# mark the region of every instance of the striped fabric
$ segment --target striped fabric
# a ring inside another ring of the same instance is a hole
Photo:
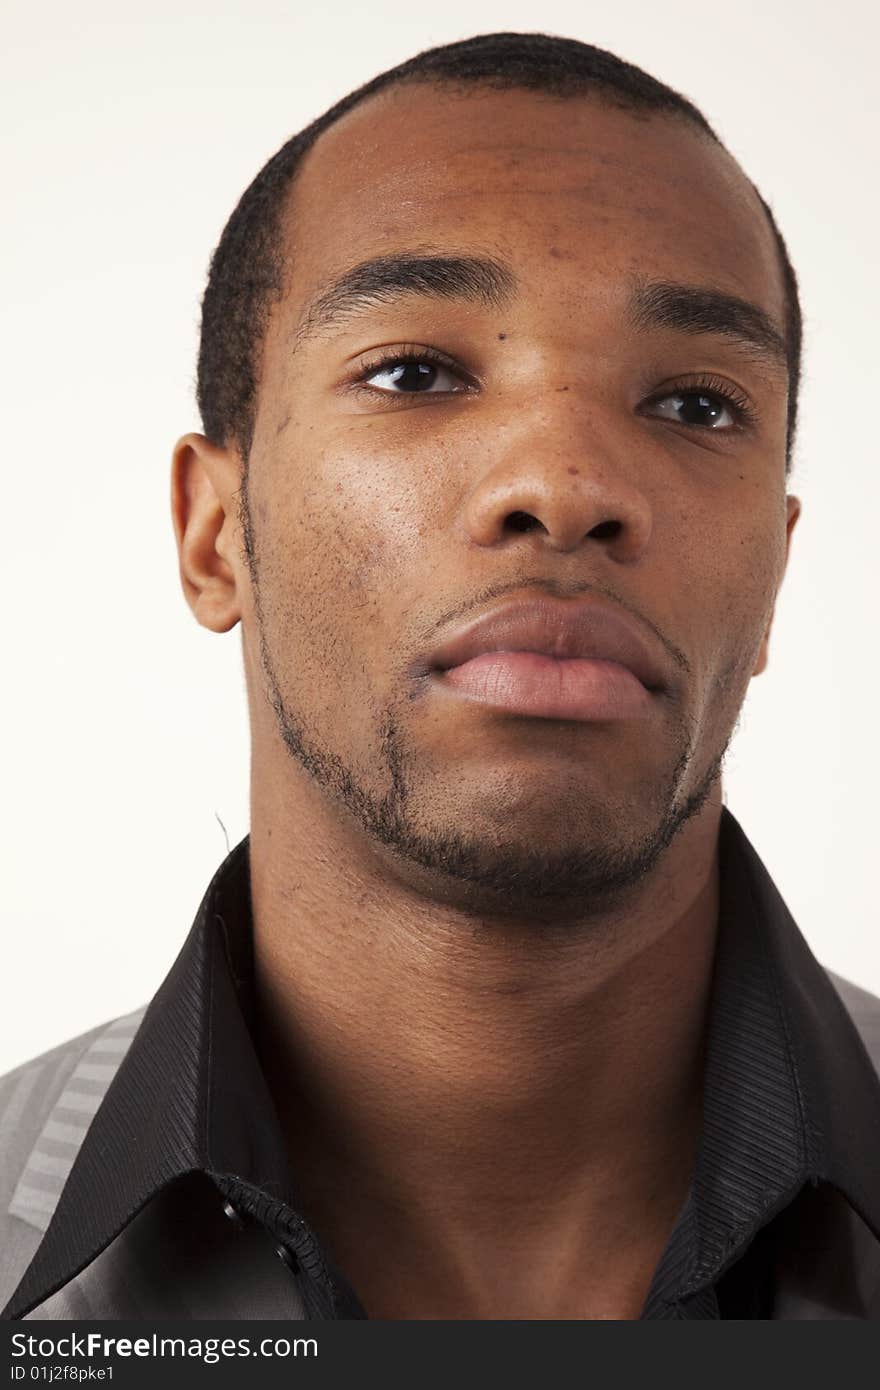
[[[18,1217],[40,1231],[45,1231],[90,1123],[134,1036],[146,1010],[145,1006],[105,1026],[89,1044],[71,1072],[40,1133],[16,1185],[8,1205],[9,1214]],[[51,1070],[47,1065],[38,1063],[22,1071],[0,1122],[0,1128],[16,1121],[14,1111],[36,1102],[42,1072]]]
[[[296,1319],[306,1316],[293,1286],[255,1231],[237,1230],[234,1223],[218,1221],[217,1201],[206,1200],[201,1189],[185,1185],[155,1203],[131,1223],[122,1236],[75,1278],[28,1315],[35,1320],[151,1317]],[[33,1227],[29,1255],[47,1225],[88,1124],[131,1042],[146,1009],[142,1008],[68,1043],[0,1080],[0,1131],[18,1128],[27,1113],[49,1114],[13,1188],[6,1212]],[[822,1264],[811,1270],[798,1263],[787,1275],[777,1299],[779,1317],[816,1319],[845,1316],[829,1294],[830,1236],[822,1234]],[[844,1233],[848,1222],[858,1227],[846,1249],[834,1251],[836,1260],[845,1264],[837,1283],[859,1281],[858,1299],[866,1309],[878,1304],[876,1244],[844,1204],[836,1227]],[[870,1049],[874,1065],[880,1070],[880,1000],[829,972],[832,982]],[[703,1289],[681,1310],[671,1306],[654,1309],[655,1318],[718,1317],[713,1290]],[[670,1277],[683,1277],[693,1246],[687,1236],[689,1217],[683,1213],[675,1250],[668,1252]],[[127,1302],[108,1307],[107,1289],[124,1288]],[[15,1280],[0,1278],[0,1302],[12,1291]],[[15,1267],[22,1271],[27,1261],[23,1254]],[[857,1260],[851,1256],[856,1244],[862,1252]],[[116,1267],[124,1268],[124,1278],[113,1275]],[[3,1250],[9,1252],[10,1227]],[[182,1203],[187,1220],[180,1220]]]
[[[180,956],[150,1005],[83,1035],[0,1079],[0,1306],[6,1317],[364,1317],[355,1297],[290,1199],[289,1161],[253,1043],[248,956],[251,940],[248,851],[244,840],[215,874]],[[690,1196],[658,1266],[644,1318],[880,1317],[880,1085],[880,1001],[820,968],[735,818],[725,810],[722,826],[722,918],[709,1037],[704,1131]],[[766,1270],[773,1282],[751,1299]],[[759,1243],[773,1258],[751,1259]]]

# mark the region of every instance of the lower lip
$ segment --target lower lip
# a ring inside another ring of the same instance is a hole
[[[541,718],[601,721],[647,718],[651,716],[654,706],[651,693],[625,666],[611,661],[575,658],[559,659],[540,653],[520,651],[492,651],[437,673],[444,685],[479,703],[513,713]]]

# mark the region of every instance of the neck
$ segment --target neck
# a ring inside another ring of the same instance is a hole
[[[252,810],[251,863],[259,1050],[291,1152],[297,1200],[374,1317],[638,1316],[655,1265],[688,1187],[699,1130],[703,1043],[718,907],[717,839],[721,788],[714,801],[684,826],[637,901],[607,931],[567,924],[565,935],[513,932],[402,888],[344,842],[338,824],[311,805],[304,832],[255,798]],[[549,1311],[536,1311],[536,1288]]]

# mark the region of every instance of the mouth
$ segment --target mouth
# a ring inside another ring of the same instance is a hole
[[[459,664],[434,670],[433,677],[441,687],[460,699],[513,714],[545,719],[588,721],[612,721],[647,719],[654,713],[656,692],[646,687],[632,671],[619,662],[599,658],[557,657],[540,652],[517,650],[492,650],[472,657]]]
[[[463,700],[516,714],[540,718],[591,721],[645,719],[655,714],[658,696],[667,688],[665,663],[638,624],[620,608],[597,596],[560,600],[548,594],[509,600],[479,615],[432,652],[424,669],[430,675],[433,688]]]

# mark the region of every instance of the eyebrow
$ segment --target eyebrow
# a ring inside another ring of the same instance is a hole
[[[299,348],[308,337],[337,326],[349,318],[367,309],[391,303],[404,295],[465,300],[497,309],[506,305],[516,292],[518,281],[511,267],[489,257],[464,254],[401,252],[365,260],[346,271],[320,292],[307,307],[295,334],[295,347]]]
[[[636,276],[629,303],[629,319],[636,328],[667,328],[686,334],[712,334],[728,338],[749,355],[772,368],[789,370],[789,355],[786,341],[767,312],[756,304],[733,294],[705,286],[646,280]]]
[[[396,302],[404,296],[464,300],[497,310],[508,305],[519,289],[519,280],[510,265],[491,257],[462,253],[434,253],[427,251],[406,251],[370,258],[351,267],[318,292],[308,305],[294,334],[294,350],[299,349],[308,338],[339,326],[364,311]],[[636,275],[632,280],[627,309],[631,326],[642,329],[665,328],[689,335],[709,334],[726,337],[752,357],[776,370],[790,368],[786,340],[764,308],[737,295],[705,285],[649,280]]]

